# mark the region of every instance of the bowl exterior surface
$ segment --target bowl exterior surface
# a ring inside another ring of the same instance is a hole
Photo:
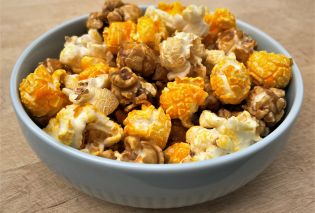
[[[286,143],[291,128],[298,113],[303,97],[303,84],[297,65],[293,66],[294,75],[288,91],[288,111],[295,111],[289,114],[289,121],[285,122],[265,139],[240,152],[208,161],[178,165],[142,165],[118,162],[89,155],[73,149],[57,142],[37,127],[28,117],[21,105],[18,94],[18,84],[41,61],[48,57],[58,57],[58,53],[63,48],[64,35],[79,35],[84,33],[84,22],[88,16],[83,16],[63,24],[56,28],[51,30],[35,41],[25,50],[15,65],[11,78],[11,96],[20,126],[29,144],[42,161],[46,163],[49,167],[81,191],[101,199],[114,203],[136,207],[151,208],[168,208],[192,205],[214,199],[229,193],[246,184],[260,173],[269,165]],[[268,36],[257,29],[239,20],[239,27],[256,39],[261,48],[271,51],[288,54],[282,47]]]

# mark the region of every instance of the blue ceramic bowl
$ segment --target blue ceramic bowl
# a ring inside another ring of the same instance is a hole
[[[30,118],[22,106],[19,96],[18,87],[22,79],[32,72],[39,62],[48,57],[57,57],[63,46],[65,35],[79,35],[85,33],[85,22],[88,16],[82,16],[64,23],[42,35],[27,47],[14,66],[10,82],[10,93],[13,106],[23,133],[29,144],[42,161],[50,168],[78,189],[92,196],[114,203],[136,207],[153,208],[165,208],[187,206],[211,200],[227,194],[246,184],[264,170],[273,160],[286,143],[291,129],[300,111],[303,98],[303,84],[300,72],[296,64],[293,64],[293,77],[287,91],[287,110],[284,121],[270,134],[262,140],[241,151],[214,159],[200,162],[181,164],[157,165],[151,165],[121,162],[90,155],[62,144],[55,140],[39,128]],[[238,20],[238,26],[256,40],[260,48],[272,52],[281,53],[290,57],[289,53],[277,42],[268,35],[244,22]]]

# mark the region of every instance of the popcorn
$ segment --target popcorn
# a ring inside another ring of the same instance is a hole
[[[80,106],[81,105],[72,104],[60,110],[55,118],[50,119],[48,126],[43,130],[46,132],[57,140],[66,145],[71,146],[78,149],[84,149],[88,145],[92,144],[98,148],[96,152],[103,152],[105,148],[111,146],[116,143],[119,142],[123,135],[123,129],[116,123],[112,121],[107,117],[96,109],[93,105],[87,104]],[[93,153],[96,155],[98,153]]]
[[[127,21],[125,22],[113,22],[110,26],[105,28],[103,34],[104,39],[107,46],[112,53],[115,54],[117,53],[119,48],[123,43],[132,41],[134,36],[136,32],[136,24],[131,21]]]
[[[218,38],[216,41],[216,45],[218,49],[222,50],[227,54],[231,53],[235,53],[237,60],[244,63],[248,60],[249,56],[253,53],[254,49],[256,46],[256,41],[247,35],[242,31],[241,30],[232,28],[221,33],[219,33]]]
[[[278,88],[285,88],[288,84],[292,76],[292,69],[291,71],[292,60],[281,54],[272,53],[268,53],[265,51],[255,51],[248,60],[247,65],[249,73],[253,80],[254,85],[263,86],[267,88],[273,87]]]
[[[258,119],[262,120],[269,126],[273,126],[280,121],[284,114],[284,110],[286,106],[286,100],[284,99],[285,95],[285,91],[281,89],[273,88],[268,89],[259,86],[255,86],[251,92],[246,100],[246,104],[242,107],[249,112]]]
[[[66,106],[69,102],[66,96],[62,93],[60,89],[60,85],[62,80],[66,74],[66,70],[59,69],[50,74],[44,65],[40,65],[35,69],[34,73],[29,74],[26,78],[24,78],[20,84],[19,88],[21,100],[23,104],[30,113],[34,118],[40,125],[45,125],[49,119],[55,115],[62,107]]]
[[[212,70],[210,78],[211,86],[215,94],[223,103],[228,104],[238,104],[247,97],[250,89],[251,84],[250,77],[246,68],[243,64],[231,59],[224,59],[214,66]]]
[[[206,46],[210,45],[214,45],[215,42],[219,33],[229,29],[235,28],[236,26],[236,19],[235,17],[228,9],[224,8],[219,8],[215,10],[213,14],[209,13],[206,14],[204,18],[206,22],[210,26],[208,35],[207,36],[204,40],[206,44]]]
[[[111,53],[110,53],[105,45],[101,36],[95,29],[90,29],[87,34],[85,34],[79,37],[78,36],[66,37],[66,42],[63,49],[60,54],[60,61],[64,64],[70,66],[75,73],[80,73],[82,70],[80,66],[80,62],[83,56],[91,56],[100,58],[104,59],[108,64],[112,59],[113,57]]]
[[[153,74],[156,68],[157,64],[157,60],[158,56],[156,54],[153,50],[143,43],[130,42],[128,43],[124,43],[120,49],[117,56],[117,65],[120,67],[124,67],[126,66],[130,68],[136,73],[144,77],[148,77]]]
[[[245,148],[249,146],[255,142],[261,139],[257,130],[259,124],[255,118],[251,117],[251,115],[246,111],[240,113],[236,116],[233,116],[227,119],[219,117],[215,114],[209,111],[204,110],[200,116],[200,126],[194,126],[189,129],[186,134],[186,140],[190,145],[193,156],[186,161],[198,161],[218,157],[230,153],[238,151]]]
[[[205,12],[205,8],[201,6],[190,5],[184,9],[184,8],[177,6],[175,2],[173,5],[169,5],[162,3],[158,9],[151,6],[146,9],[145,15],[155,20],[161,20],[165,24],[169,31],[171,33],[175,31],[181,32],[192,33],[198,36],[203,37],[207,35],[209,30],[209,26],[204,20]]]
[[[125,134],[129,136],[134,136],[139,137],[144,140],[153,142],[157,145],[162,149],[165,147],[171,130],[171,121],[169,115],[165,114],[161,107],[157,109],[153,106],[148,106],[142,105],[141,110],[134,110],[128,113],[127,117],[124,121],[125,128],[124,129]]]
[[[136,40],[139,42],[143,42],[144,43],[153,49],[159,52],[159,48],[160,42],[168,37],[168,33],[166,28],[164,24],[160,19],[154,20],[147,16],[144,16],[138,19]]]
[[[191,33],[185,33],[176,33],[174,37],[170,37],[166,40],[161,43],[160,52],[160,57],[161,65],[170,71],[167,75],[167,78],[170,80],[175,79],[175,77],[186,77],[192,69],[192,66],[203,66],[201,62],[205,55],[205,50],[204,46],[201,42],[201,39],[197,36]]]
[[[128,136],[124,139],[125,149],[121,154],[116,154],[118,160],[123,161],[131,162],[144,163],[159,164],[163,164],[164,162],[164,158],[162,150],[160,147],[150,141],[142,140],[140,140],[140,138],[132,136]]]
[[[189,156],[190,152],[190,146],[188,143],[178,142],[179,143],[175,143],[163,151],[165,156],[166,163],[181,163]]]
[[[203,90],[204,86],[204,82],[202,78],[199,77],[195,78],[186,78],[188,77],[182,79],[176,78],[174,82],[169,82],[166,88],[164,88],[160,97],[160,102],[161,106],[165,111],[173,119],[177,118],[181,120],[183,126],[188,127],[192,126],[191,118],[192,116],[204,102],[208,94]]]
[[[174,2],[169,4],[164,2],[159,2],[158,5],[158,9],[162,10],[172,15],[178,14],[182,14],[182,13],[185,8],[180,2]]]

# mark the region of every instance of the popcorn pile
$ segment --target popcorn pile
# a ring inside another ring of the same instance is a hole
[[[286,107],[285,90],[292,77],[292,59],[280,54],[258,51],[256,41],[236,26],[236,17],[227,9],[220,8],[211,13],[206,7],[193,5],[185,6],[178,2],[170,3],[160,2],[157,7],[150,6],[143,13],[137,5],[124,3],[120,0],[107,0],[100,12],[91,12],[86,23],[87,33],[83,35],[67,37],[59,59],[48,58],[21,82],[19,90],[22,103],[35,122],[46,132],[60,142],[90,154],[115,160],[142,163],[182,163],[206,160],[239,151],[262,139],[280,123],[284,116]]]

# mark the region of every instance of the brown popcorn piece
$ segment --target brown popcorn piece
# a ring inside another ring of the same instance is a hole
[[[284,114],[284,110],[286,106],[285,91],[281,89],[273,88],[268,89],[259,86],[255,86],[250,92],[249,96],[246,100],[247,104],[242,107],[248,111],[254,116],[258,119],[264,121],[268,127],[272,127],[278,122],[280,121]]]
[[[120,155],[119,159],[122,161],[134,162],[141,163],[162,164],[164,163],[164,156],[161,148],[155,144],[148,141],[142,140],[138,137],[131,136],[127,136],[124,140],[125,147],[125,151]]]
[[[145,44],[144,43],[128,42],[129,43],[124,43],[119,50],[117,57],[117,65],[118,67],[122,67],[126,66],[132,69],[135,73],[140,75],[144,77],[147,77],[153,74],[156,68],[157,62],[158,57],[156,55],[154,51]]]
[[[149,100],[156,96],[156,88],[150,83],[146,82],[140,77],[135,74],[129,67],[124,67],[119,70],[115,72],[110,75],[110,79],[112,84],[111,87],[111,91],[115,94],[119,101],[120,105],[124,106],[126,112],[130,111],[137,106],[144,104],[149,106],[151,103]]]
[[[235,53],[236,57],[237,60],[244,63],[248,60],[249,56],[253,53],[254,49],[256,46],[256,41],[247,35],[242,31],[238,29],[233,28],[225,31],[219,34],[216,44],[217,48],[224,51],[227,54],[231,53]]]
[[[120,0],[106,0],[104,4],[103,8],[101,12],[91,12],[86,23],[87,28],[97,29],[102,31],[102,29],[108,24],[115,22],[127,21],[129,20],[134,22],[138,21],[137,20],[141,15],[141,9],[137,6],[133,4],[125,4]]]
[[[171,142],[175,142],[186,141],[186,132],[188,129],[183,126],[180,120],[176,119],[173,119],[172,122],[171,130],[169,138],[170,143]]]

